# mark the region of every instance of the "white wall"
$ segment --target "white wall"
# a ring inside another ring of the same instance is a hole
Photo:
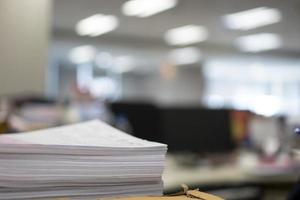
[[[51,4],[51,0],[1,0],[0,3],[0,79],[0,95],[7,94],[13,94],[25,92],[29,92],[44,93],[45,87],[45,72],[47,61],[47,53],[49,34]]]

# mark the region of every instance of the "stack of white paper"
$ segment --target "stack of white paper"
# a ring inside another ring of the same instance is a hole
[[[10,135],[4,135],[0,136],[0,200],[17,199],[26,199],[56,197],[63,197],[67,196],[76,198],[122,196],[135,195],[157,195],[162,193],[162,183],[161,179],[167,147],[163,144],[151,142],[136,138],[111,127],[99,121],[92,121],[83,123],[33,132]]]

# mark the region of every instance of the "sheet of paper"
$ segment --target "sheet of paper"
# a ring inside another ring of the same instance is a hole
[[[120,147],[127,147],[131,148],[136,147],[165,147],[165,145],[159,143],[151,142],[134,137],[128,134],[122,132],[98,120],[91,121],[77,124],[37,131],[25,133],[8,135],[0,135],[0,144],[30,144],[53,145],[87,146],[119,148]]]

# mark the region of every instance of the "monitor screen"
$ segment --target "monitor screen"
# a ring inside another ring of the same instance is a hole
[[[168,145],[169,152],[184,152],[207,153],[224,153],[232,151],[235,147],[231,129],[230,110],[216,110],[190,107],[188,108],[167,108],[162,110],[162,123],[163,133],[165,141]]]

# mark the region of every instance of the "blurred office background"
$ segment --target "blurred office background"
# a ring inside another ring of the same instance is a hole
[[[93,119],[101,119],[127,132],[143,138],[168,143],[170,152],[165,178],[166,192],[175,191],[181,182],[225,195],[230,199],[283,199],[288,193],[300,172],[298,154],[294,149],[297,144],[297,135],[293,135],[293,129],[300,125],[300,0],[243,0],[150,0],[28,0],[24,1],[10,0],[0,0],[0,133],[14,133],[33,130]]]

